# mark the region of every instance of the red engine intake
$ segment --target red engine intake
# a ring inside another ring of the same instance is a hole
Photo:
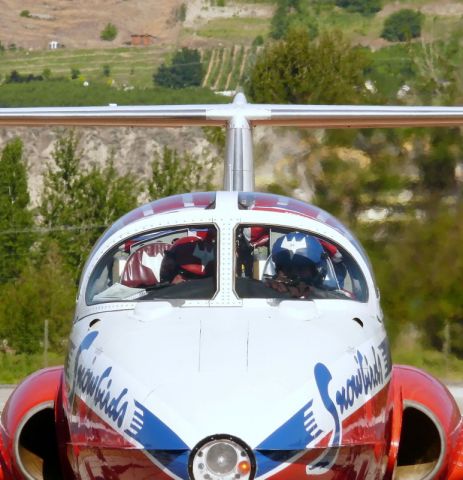
[[[63,367],[56,367],[39,371],[26,378],[14,391],[6,404],[2,414],[1,439],[1,477],[5,480],[32,479],[36,480],[67,479],[74,478],[68,466],[66,458],[67,429],[62,412],[62,391]]]
[[[398,420],[397,411],[393,412],[392,433],[390,441],[391,451],[387,478],[398,480],[463,480],[463,469],[461,465],[463,458],[462,444],[463,440],[463,432],[462,421],[459,409],[451,394],[443,384],[431,376],[420,370],[406,366],[395,366],[393,371],[392,384],[392,389],[394,397],[394,409],[402,403],[401,414]]]

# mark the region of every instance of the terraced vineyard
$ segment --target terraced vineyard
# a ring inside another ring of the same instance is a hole
[[[210,88],[215,91],[234,91],[245,82],[245,76],[251,66],[255,60],[259,47],[251,47],[240,45],[235,45],[231,47],[221,47],[210,50],[201,50],[201,56],[205,73],[202,86]]]
[[[71,50],[64,49],[52,51],[27,51],[5,52],[0,63],[0,77],[4,78],[14,70],[22,74],[30,74],[39,75],[48,70],[50,76],[70,78],[71,70],[78,70],[80,78],[92,81],[102,79],[104,66],[108,66],[110,71],[108,82],[114,80],[117,85],[132,85],[136,87],[145,88],[153,86],[152,75],[162,62],[166,61],[170,50],[152,46],[144,48],[123,47],[111,49]],[[205,74],[202,85],[216,91],[234,90],[243,83],[245,75],[249,67],[254,61],[259,47],[253,47],[241,45],[235,45],[231,47],[222,47],[201,50],[201,60],[203,64]]]

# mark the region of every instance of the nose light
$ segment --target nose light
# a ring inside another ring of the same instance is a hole
[[[238,455],[234,446],[226,442],[220,442],[212,445],[209,449],[206,455],[206,463],[210,470],[215,473],[221,475],[229,474],[237,466]]]
[[[190,476],[195,480],[252,480],[255,472],[255,463],[250,449],[240,440],[234,437],[226,435],[217,435],[208,438],[199,443],[193,450],[191,454],[189,464]]]

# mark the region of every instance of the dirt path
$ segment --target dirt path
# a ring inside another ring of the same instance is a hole
[[[247,59],[249,54],[250,48],[248,47],[246,47],[244,52],[239,75],[238,82],[240,82],[243,76],[244,71]]]
[[[210,74],[216,59],[217,50],[214,49],[209,60],[208,69],[204,78],[202,86],[207,86]]]
[[[224,89],[225,91],[229,90],[231,81],[232,73],[233,73],[235,60],[239,50],[239,46],[235,45],[234,45],[231,52],[232,62],[230,70],[225,83]]]

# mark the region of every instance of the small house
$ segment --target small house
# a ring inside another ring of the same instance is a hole
[[[134,46],[148,46],[153,44],[155,40],[155,37],[149,34],[132,34],[131,37],[131,45]]]
[[[56,49],[61,48],[61,44],[57,41],[55,40],[53,40],[49,42],[48,47],[51,51],[52,50]]]

